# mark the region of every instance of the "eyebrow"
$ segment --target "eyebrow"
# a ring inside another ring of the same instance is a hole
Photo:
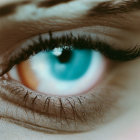
[[[95,6],[89,10],[87,15],[85,16],[94,16],[99,15],[97,16],[101,15],[103,16],[112,14],[114,15],[122,13],[126,13],[131,12],[136,10],[140,10],[140,0],[129,0],[125,1],[116,3],[114,1],[100,2],[95,8]],[[8,4],[4,6],[0,6],[0,17],[2,17],[13,14],[16,10],[16,9],[18,6],[27,4],[31,3],[31,0],[27,1],[18,2],[9,4]],[[44,0],[46,1],[42,1],[38,3],[38,7],[41,8],[47,8],[58,5],[63,3],[67,3],[72,1],[76,1],[74,0]]]
[[[32,0],[28,0],[28,1],[17,2],[8,4],[3,6],[0,6],[0,17],[2,17],[10,15],[15,13],[17,7],[19,6],[28,4],[32,2]],[[71,1],[75,1],[73,0],[47,0],[39,2],[37,6],[39,7],[37,8],[47,8],[55,6],[63,3],[67,3]]]
[[[31,2],[29,1],[23,1],[21,2],[12,3],[2,6],[0,6],[0,17],[8,16],[9,15],[13,14],[16,10],[17,6],[29,4]]]
[[[88,13],[88,16],[102,15],[103,16],[112,14],[114,15],[118,14],[131,12],[133,11],[140,10],[140,0],[127,0],[129,1],[124,1],[116,3],[113,1],[103,2],[99,3],[96,7],[91,8]]]
[[[48,1],[42,1],[38,3],[38,7],[43,8],[41,7],[45,8],[46,7],[47,8],[55,6],[63,3],[67,3],[75,0],[50,0]]]

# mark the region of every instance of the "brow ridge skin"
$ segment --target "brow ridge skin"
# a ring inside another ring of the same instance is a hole
[[[115,5],[114,1],[103,2],[99,3],[96,7],[91,8],[91,11],[90,9],[87,15],[90,16],[101,15],[103,16],[112,14],[114,15],[118,14],[131,12],[133,11],[140,10],[140,0],[128,0],[130,1],[126,1],[120,2],[116,4]]]
[[[85,16],[90,16],[101,15],[116,14],[125,13],[130,12],[136,10],[140,10],[140,0],[130,0],[128,1],[120,2],[116,4],[114,4],[114,1],[100,2],[97,6],[92,8],[89,10],[87,15]],[[4,6],[0,6],[0,17],[2,17],[14,14],[16,10],[17,7],[22,5],[31,3],[31,1],[23,1],[21,2],[17,2],[5,5]],[[67,3],[75,0],[45,0],[47,1],[42,1],[38,3],[38,8],[47,8],[58,5],[63,3]]]

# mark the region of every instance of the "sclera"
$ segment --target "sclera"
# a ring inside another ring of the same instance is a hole
[[[9,71],[10,78],[11,77],[12,79],[19,80],[20,78],[20,82],[29,88],[42,94],[52,95],[57,96],[67,96],[78,95],[86,93],[90,90],[94,88],[102,77],[104,72],[106,68],[106,61],[104,57],[100,53],[93,50],[91,50],[93,55],[92,56],[91,64],[85,74],[80,78],[76,80],[65,81],[55,78],[52,74],[49,68],[49,63],[48,65],[45,61],[44,63],[45,56],[41,54],[39,57],[38,54],[16,66],[16,69],[12,70],[11,74]],[[85,58],[80,58],[83,59]]]

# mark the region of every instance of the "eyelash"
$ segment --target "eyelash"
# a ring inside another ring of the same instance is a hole
[[[25,90],[23,86],[18,83],[17,84],[14,80],[12,84],[11,85],[11,81],[9,81],[3,80],[5,81],[0,81],[1,86],[3,90],[2,95],[3,98],[8,100],[12,102],[18,106],[21,107],[31,110],[33,114],[33,119],[34,119],[36,114],[34,113],[38,113],[40,114],[39,118],[43,117],[43,116],[47,117],[45,119],[49,118],[50,123],[45,124],[49,126],[49,128],[45,126],[44,119],[43,120],[43,124],[35,124],[39,127],[46,129],[45,131],[53,133],[67,133],[76,132],[74,133],[90,130],[94,128],[96,123],[96,121],[100,121],[97,119],[102,119],[107,110],[111,107],[113,103],[117,101],[117,97],[115,96],[118,95],[110,92],[110,91],[114,90],[115,92],[116,88],[115,89],[111,87],[105,88],[102,87],[104,91],[104,93],[100,93],[100,88],[95,91],[90,92],[85,95],[80,96],[62,97],[44,96],[30,90]],[[31,122],[23,118],[23,120],[20,121],[24,122],[25,127],[29,128],[28,123],[31,125],[31,128],[34,128],[34,123],[35,122],[38,123],[34,120],[33,120],[34,122]],[[51,118],[53,122],[56,121],[54,126],[51,122]],[[61,126],[58,125],[61,121]],[[17,118],[17,125],[19,121]],[[57,130],[52,127],[58,128]],[[39,128],[35,128],[35,129],[40,130]],[[27,110],[25,110],[26,112],[27,114]],[[16,117],[14,120],[16,121]],[[60,118],[59,117],[58,115],[60,115]],[[60,119],[60,122],[58,120]],[[110,94],[105,94],[108,93]]]
[[[78,35],[77,37],[74,37],[72,33],[58,37],[53,37],[53,35],[51,31],[49,34],[49,39],[45,39],[43,40],[41,35],[39,36],[37,41],[33,41],[33,45],[29,45],[25,48],[21,48],[15,55],[11,56],[9,60],[6,62],[8,62],[7,66],[3,68],[2,72],[0,74],[1,76],[8,72],[14,65],[19,64],[19,63],[28,59],[32,56],[42,51],[50,51],[56,48],[68,49],[91,49],[99,52],[111,60],[116,61],[128,61],[136,58],[140,56],[140,50],[137,49],[137,46],[133,47],[133,49],[125,50],[113,49],[112,46],[104,42],[97,39],[94,42],[90,36],[81,35],[83,36]],[[66,48],[65,47],[66,45]]]

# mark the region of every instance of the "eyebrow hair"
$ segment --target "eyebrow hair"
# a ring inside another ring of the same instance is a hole
[[[46,8],[51,7],[64,3],[67,3],[71,1],[75,1],[73,0],[50,0],[48,1],[42,1],[38,3],[38,7],[48,7]]]
[[[0,17],[7,16],[14,13],[16,10],[17,6],[24,5],[30,3],[30,1],[23,1],[18,3],[16,2],[17,3],[12,3],[2,6],[0,6]]]
[[[92,16],[99,15],[97,16],[101,15],[103,16],[111,14],[115,14],[126,13],[131,12],[135,10],[140,10],[140,0],[129,0],[125,1],[116,3],[113,2],[115,1],[100,2],[97,6],[92,8],[89,10],[87,15],[85,16]],[[32,1],[30,0],[29,1],[25,1],[13,3],[3,6],[0,6],[0,17],[6,16],[14,13],[17,7],[18,6],[30,3]],[[47,8],[58,5],[63,3],[67,3],[71,1],[75,1],[73,0],[44,0],[46,1],[42,1],[38,3],[38,7],[42,7]]]
[[[114,3],[114,1],[103,2],[99,3],[96,7],[93,7],[90,11],[89,9],[88,16],[102,15],[105,16],[103,15],[115,14],[113,15],[118,14],[131,12],[136,10],[140,10],[140,0],[129,0],[125,1],[116,3]]]

